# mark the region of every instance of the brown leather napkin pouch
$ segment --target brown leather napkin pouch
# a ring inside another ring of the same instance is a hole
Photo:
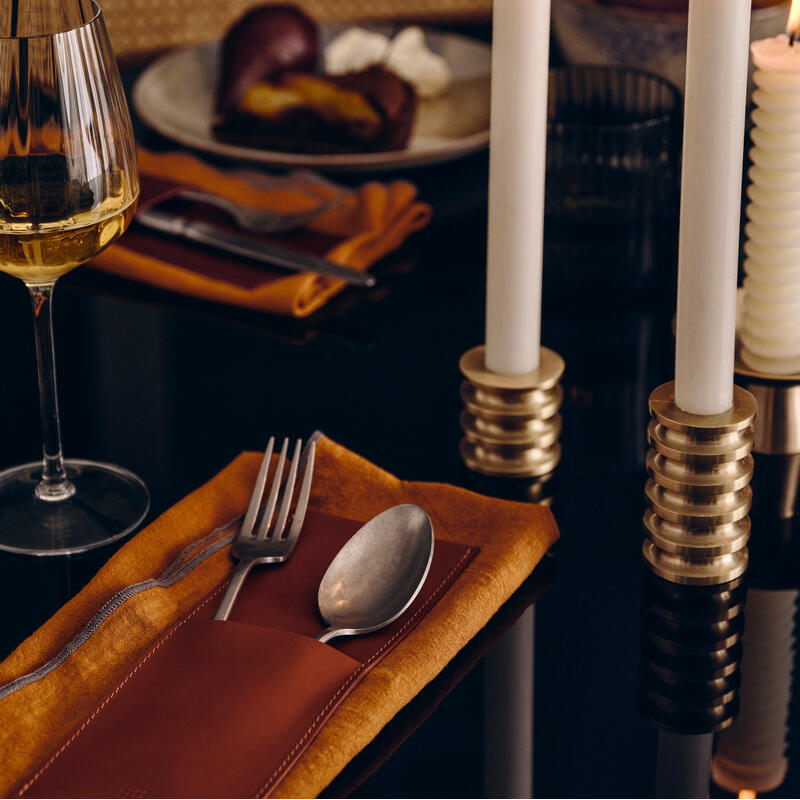
[[[38,797],[235,797],[268,795],[308,746],[334,710],[372,666],[396,645],[439,599],[478,550],[438,539],[428,579],[412,607],[391,626],[368,636],[336,640],[329,647],[311,638],[323,625],[316,610],[316,588],[330,560],[360,524],[311,510],[294,556],[285,566],[259,569],[250,575],[235,609],[234,620],[223,622],[211,620],[225,586],[216,587],[193,611],[167,631],[72,734],[20,788],[20,795]]]

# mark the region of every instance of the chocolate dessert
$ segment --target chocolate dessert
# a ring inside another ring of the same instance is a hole
[[[225,37],[214,131],[218,138],[253,147],[311,153],[338,153],[395,150],[405,147],[411,134],[416,106],[416,93],[409,83],[380,66],[336,76],[323,76],[310,72],[317,59],[317,31],[314,23],[292,6],[265,6],[250,12],[233,26]]]
[[[237,21],[229,30],[222,42],[221,64],[217,94],[217,112],[223,114],[234,108],[247,88],[257,81],[267,80],[287,70],[308,71],[314,68],[318,55],[318,29],[315,23],[299,9],[291,5],[271,5],[252,9]]]

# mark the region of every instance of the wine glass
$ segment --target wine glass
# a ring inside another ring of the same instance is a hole
[[[57,278],[104,250],[124,232],[133,215],[139,190],[135,146],[132,127],[118,71],[98,5],[90,0],[8,0],[0,14],[0,269],[22,280],[32,300],[38,373],[44,459],[0,472],[0,549],[38,555],[68,554],[95,548],[128,534],[142,521],[150,505],[145,484],[131,472],[113,465],[62,458],[52,331],[52,293]]]

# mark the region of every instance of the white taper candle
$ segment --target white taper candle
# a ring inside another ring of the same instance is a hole
[[[486,367],[493,372],[512,375],[524,374],[538,368],[540,343],[545,164],[550,16],[550,0],[495,0],[493,14],[492,78],[486,318]]]
[[[679,261],[675,393],[677,405],[686,412],[704,415],[723,413],[732,405],[740,215],[751,0],[690,0],[689,4]]]

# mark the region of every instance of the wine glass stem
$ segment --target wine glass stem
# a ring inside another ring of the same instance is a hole
[[[52,317],[52,295],[54,283],[39,285],[28,285],[32,303],[38,373],[43,448],[43,463],[42,478],[35,488],[35,497],[46,502],[57,502],[65,500],[75,493],[75,486],[68,480],[62,454],[56,380]]]

